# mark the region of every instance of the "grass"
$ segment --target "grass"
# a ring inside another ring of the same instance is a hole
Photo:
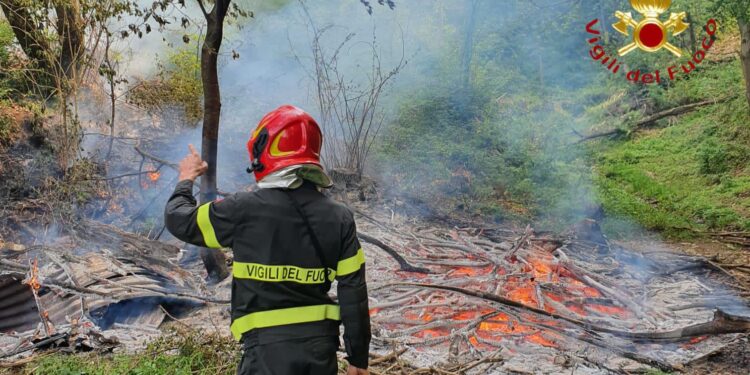
[[[690,237],[701,231],[750,230],[750,111],[743,94],[736,99],[704,108],[675,119],[664,119],[658,128],[635,133],[631,139],[606,144],[598,151],[596,180],[601,201],[608,213],[629,217],[646,228],[660,231],[673,238]],[[670,108],[684,103],[713,98],[721,98],[743,92],[742,78],[738,63],[708,66],[689,80],[680,81],[667,90],[653,90],[649,95],[661,108]]]
[[[210,375],[221,374],[234,374],[240,357],[240,348],[232,338],[191,330],[174,330],[171,335],[166,335],[149,344],[143,352],[135,354],[113,354],[91,353],[71,355],[59,353],[44,355],[22,368],[9,369],[4,372],[0,368],[0,374],[77,375],[96,375],[127,374],[131,375],[200,374]]]

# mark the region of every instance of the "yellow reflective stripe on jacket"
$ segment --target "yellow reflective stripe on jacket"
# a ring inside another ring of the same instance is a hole
[[[338,263],[336,272],[337,276],[343,276],[357,272],[365,262],[365,257],[363,249],[360,248],[355,255],[349,258],[339,261]]]
[[[268,265],[253,263],[236,262],[236,260],[233,265],[233,277],[241,279],[249,279],[268,282],[294,282],[302,284],[321,284],[325,282],[325,268],[305,268],[288,265]],[[330,276],[330,282],[335,276],[335,271],[331,269]]]
[[[338,305],[315,305],[309,306],[280,309],[251,313],[236,319],[232,322],[231,329],[233,336],[239,341],[243,334],[253,329],[312,322],[327,320],[340,320],[340,309]]]
[[[205,243],[207,247],[212,248],[220,248],[222,247],[219,243],[216,237],[215,232],[210,220],[209,213],[211,202],[206,204],[202,205],[198,208],[197,217],[197,223],[199,228],[201,232]]]

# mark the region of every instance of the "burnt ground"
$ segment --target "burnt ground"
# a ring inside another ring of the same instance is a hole
[[[651,240],[627,241],[626,243],[629,248],[640,250],[645,252],[652,251],[656,248],[662,251],[668,251],[704,257],[724,267],[735,279],[728,279],[729,286],[746,290],[741,294],[747,299],[750,295],[750,273],[743,272],[742,269],[732,268],[731,265],[750,265],[750,253],[747,249],[713,240],[698,240],[691,242],[678,242],[666,243],[656,239]],[[750,367],[750,337],[745,336],[718,351],[690,364],[685,370],[686,374],[694,375],[713,374],[747,374]]]
[[[734,280],[728,280],[727,285],[750,291],[750,274],[745,273],[742,268],[735,268],[731,266],[750,264],[750,254],[746,249],[706,240],[678,243],[667,243],[655,238],[628,242],[626,247],[641,251],[645,254],[652,252],[672,252],[706,257],[716,264],[723,267],[734,276]],[[732,344],[688,366],[685,372],[689,374],[705,374],[709,373],[726,374],[746,374],[750,368],[750,343],[747,337],[743,337]],[[214,306],[211,308],[203,309],[183,321],[204,329],[225,333],[229,316],[227,306]],[[28,187],[35,186],[33,182],[39,180],[31,173],[19,175],[15,172],[16,178],[3,178],[1,185],[6,188],[3,195],[7,197],[20,198],[17,202],[25,202],[24,197],[29,194]],[[37,151],[41,148],[29,143],[24,144],[28,153],[15,153],[31,160],[39,160]],[[228,297],[229,288],[225,282],[213,287],[219,297]],[[430,222],[437,225],[445,225],[445,218],[431,218]],[[193,270],[196,274],[203,274],[200,265],[196,264]],[[372,195],[367,192],[360,192],[357,198]],[[14,180],[23,180],[23,182],[8,186]],[[15,150],[11,149],[5,155],[13,155]],[[5,176],[9,176],[12,170],[5,170]],[[29,166],[28,170],[40,170]],[[23,186],[27,189],[19,189],[15,186]],[[377,204],[369,204],[371,209]],[[9,238],[0,233],[0,237]],[[24,165],[20,160],[17,165]],[[3,163],[6,167],[12,164]]]
[[[750,341],[747,337],[743,337],[736,342],[726,347],[722,350],[699,361],[693,364],[686,369],[685,373],[691,375],[716,374],[732,374],[743,375],[747,374],[750,367]]]
[[[746,336],[703,360],[695,363],[686,369],[686,373],[693,375],[713,373],[718,374],[747,374],[750,367],[750,339]],[[747,249],[743,249],[715,241],[674,244],[678,249],[688,254],[703,256],[710,259],[716,259],[717,263],[724,265],[750,265],[750,253]],[[741,272],[736,269],[728,269],[729,272],[736,276],[737,284],[750,291],[750,274]],[[744,296],[748,296],[747,291]]]

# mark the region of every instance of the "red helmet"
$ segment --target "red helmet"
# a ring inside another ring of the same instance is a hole
[[[250,155],[251,165],[247,172],[253,172],[257,181],[261,181],[267,175],[289,166],[301,164],[313,164],[320,167],[320,153],[322,146],[322,134],[318,125],[310,115],[297,107],[289,105],[284,105],[264,116],[257,127],[253,132],[247,144],[248,151]]]

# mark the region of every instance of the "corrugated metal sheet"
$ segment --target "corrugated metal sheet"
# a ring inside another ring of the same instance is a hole
[[[25,331],[34,328],[41,321],[38,312],[31,288],[27,285],[21,284],[25,275],[11,273],[10,274],[0,275],[0,332]]]
[[[166,317],[160,306],[177,309],[198,304],[195,299],[178,297],[174,293],[197,294],[190,286],[194,285],[194,280],[186,280],[180,270],[170,272],[162,266],[158,268],[136,265],[131,262],[117,259],[112,254],[92,253],[75,256],[70,254],[47,251],[34,254],[39,263],[39,274],[42,287],[39,291],[39,304],[42,310],[48,314],[49,321],[55,326],[68,323],[71,318],[80,318],[83,313],[105,330],[115,324],[146,326],[150,328],[157,328]],[[29,286],[21,283],[26,275],[16,272],[4,272],[0,271],[0,333],[21,332],[35,329],[41,321],[36,302]],[[19,264],[28,264],[28,259],[17,259]]]

